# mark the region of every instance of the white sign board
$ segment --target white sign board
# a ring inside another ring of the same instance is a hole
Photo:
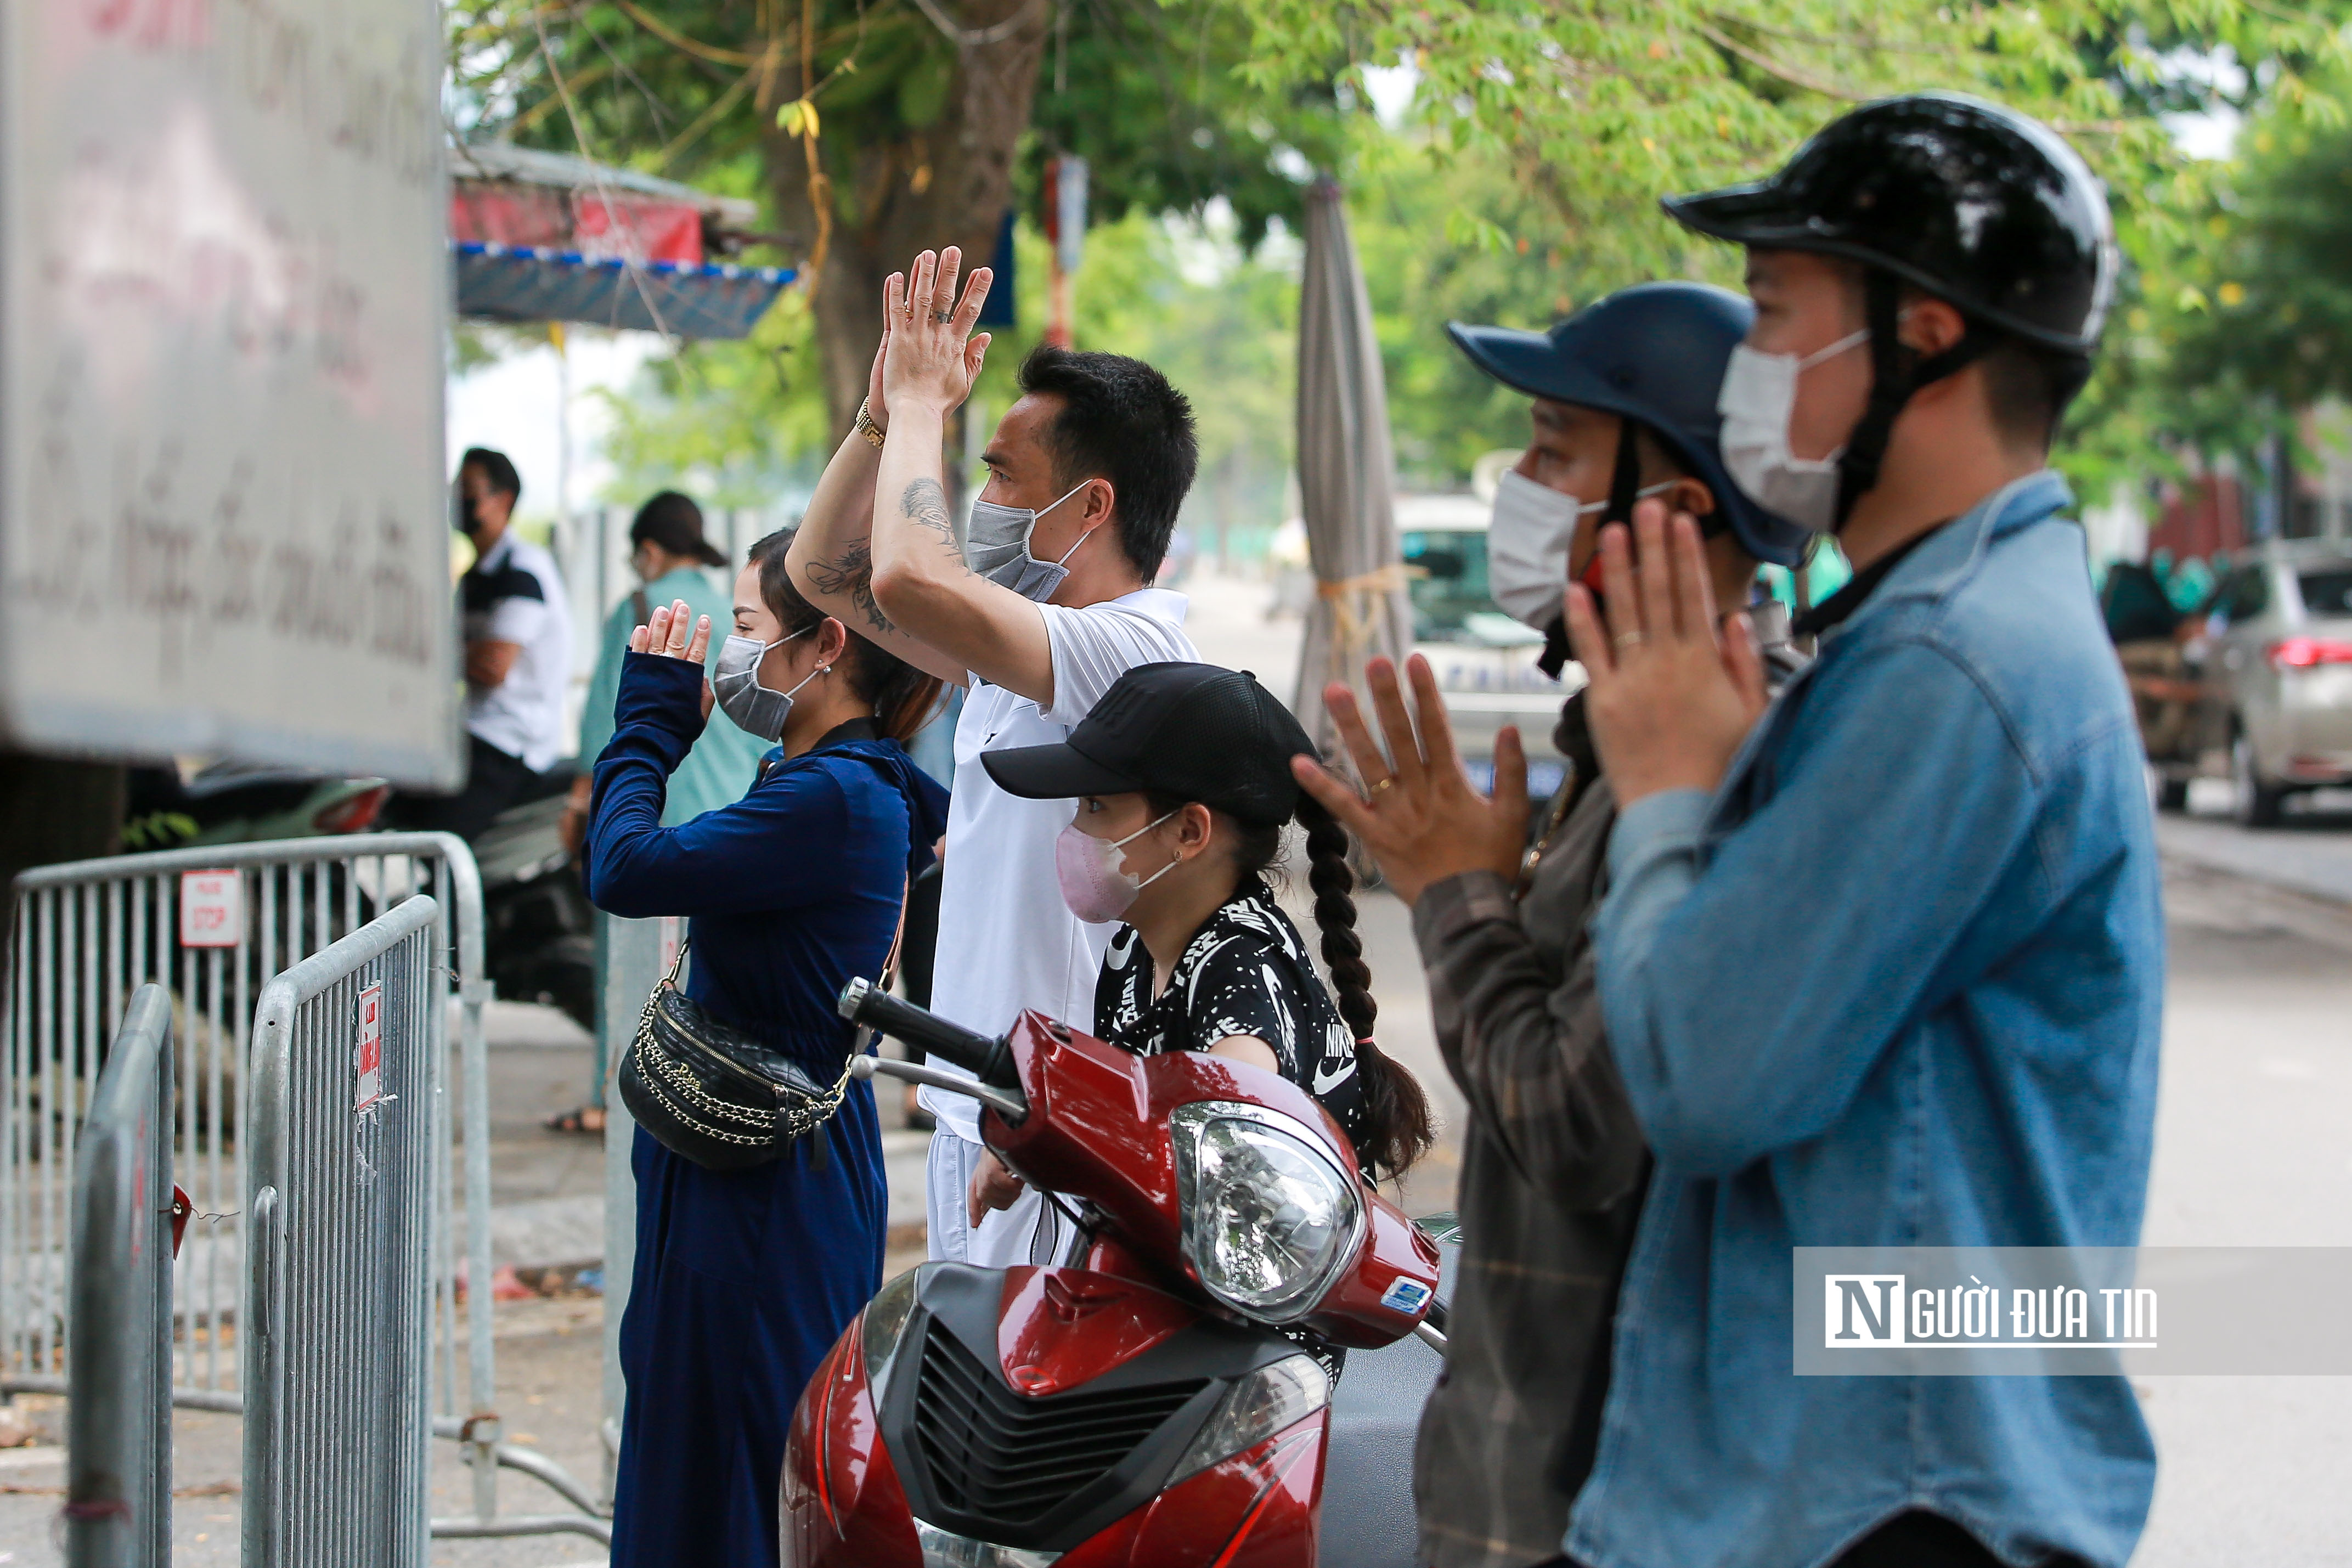
[[[0,731],[24,745],[128,756],[212,752],[453,784],[460,763],[441,399],[448,277],[439,84],[443,44],[435,0],[9,0],[0,7]]]
[[[235,948],[243,942],[246,932],[243,875],[238,869],[205,869],[182,872],[179,891],[179,944],[188,948]]]

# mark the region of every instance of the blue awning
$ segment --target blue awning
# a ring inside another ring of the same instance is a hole
[[[649,263],[634,268],[620,259],[591,259],[575,253],[461,242],[453,244],[459,314],[504,321],[562,321],[649,331],[691,339],[744,338],[775,299],[797,276],[793,269]]]

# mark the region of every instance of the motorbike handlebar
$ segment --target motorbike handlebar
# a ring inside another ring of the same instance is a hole
[[[843,1018],[892,1037],[965,1069],[990,1086],[1018,1089],[1018,1075],[1005,1040],[980,1035],[893,995],[862,977],[852,979],[840,995],[836,1007]]]

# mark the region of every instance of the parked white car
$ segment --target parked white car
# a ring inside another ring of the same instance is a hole
[[[2352,784],[2352,550],[2342,540],[2286,542],[2265,544],[2221,580],[2209,603],[2204,666],[2214,701],[2221,706],[2208,732],[2226,734],[2238,790],[2240,817],[2252,826],[2276,823],[2284,798],[2298,791]]]

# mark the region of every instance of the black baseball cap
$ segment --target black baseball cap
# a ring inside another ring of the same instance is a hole
[[[1148,791],[1210,805],[1252,826],[1276,826],[1293,816],[1300,792],[1288,766],[1291,756],[1318,754],[1295,716],[1249,673],[1202,663],[1165,662],[1134,667],[1120,677],[1062,743],[986,752],[981,758],[992,778],[1009,794],[1028,799],[1057,799]]]

